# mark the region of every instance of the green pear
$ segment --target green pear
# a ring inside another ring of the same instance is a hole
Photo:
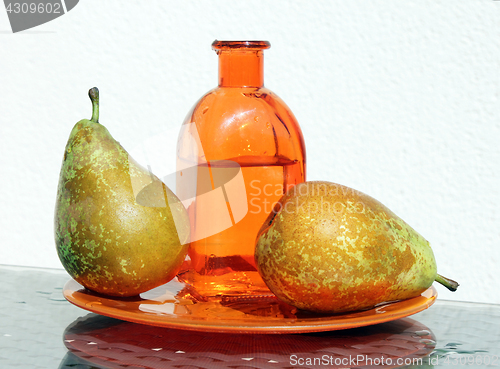
[[[335,313],[368,309],[382,303],[407,299],[418,296],[432,285],[435,279],[453,291],[458,287],[458,283],[438,275],[434,255],[428,241],[386,207],[374,198],[348,187],[328,182],[303,182],[288,191],[277,204],[259,233],[255,251],[255,258],[259,273],[269,288],[278,298],[300,309],[324,313]]]
[[[58,255],[65,269],[75,280],[90,290],[113,296],[133,296],[168,282],[176,275],[187,253],[189,234],[189,220],[185,208],[175,195],[162,181],[136,162],[98,121],[99,109],[99,93],[97,87],[88,91],[93,107],[92,119],[79,121],[72,130],[66,146],[58,186],[55,214],[55,239]]]

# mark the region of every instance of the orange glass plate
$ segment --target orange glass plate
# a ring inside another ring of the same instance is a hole
[[[415,314],[431,306],[437,297],[437,290],[432,286],[417,297],[406,300],[380,305],[370,310],[330,315],[311,313],[299,310],[278,300],[273,296],[224,296],[216,300],[207,300],[197,296],[188,286],[175,279],[166,284],[133,298],[121,298],[101,295],[86,289],[74,280],[67,281],[63,291],[64,297],[70,302],[79,307],[98,314],[127,321],[143,324],[172,328],[202,331],[242,333],[298,333],[340,330],[371,325],[394,320]]]

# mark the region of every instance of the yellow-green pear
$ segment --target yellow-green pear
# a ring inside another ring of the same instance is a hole
[[[301,183],[289,190],[278,202],[258,235],[255,252],[255,258],[259,273],[272,292],[280,299],[301,309],[324,313],[336,313],[368,309],[381,303],[417,297],[437,280],[451,290],[455,291],[459,284],[438,274],[434,255],[428,241],[386,207],[374,198],[348,187],[333,183],[317,181]]]
[[[88,289],[107,295],[120,296],[133,296],[168,282],[175,276],[187,253],[189,234],[189,220],[185,208],[172,191],[152,173],[137,163],[98,120],[99,110],[99,93],[97,88],[92,88],[89,93],[93,106],[92,118],[79,121],[73,128],[66,146],[58,185],[55,215],[55,239],[58,255],[64,267],[73,278]]]

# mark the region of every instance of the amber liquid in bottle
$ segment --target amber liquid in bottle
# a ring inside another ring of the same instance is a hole
[[[213,45],[219,56],[219,86],[202,97],[187,116],[179,137],[177,152],[177,193],[188,209],[191,225],[191,239],[188,259],[178,275],[179,279],[191,285],[199,294],[206,296],[266,294],[271,293],[259,275],[254,260],[254,251],[257,234],[275,204],[287,189],[305,180],[305,149],[301,130],[291,111],[280,98],[263,86],[263,49],[269,48],[269,43],[261,41],[230,42],[216,41]],[[195,167],[196,175],[188,175]]]

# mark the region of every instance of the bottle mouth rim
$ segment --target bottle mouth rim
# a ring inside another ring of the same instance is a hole
[[[212,43],[212,47],[214,50],[235,49],[242,49],[240,48],[249,49],[258,49],[262,50],[264,49],[268,49],[272,46],[269,41],[255,41],[251,40],[247,41],[228,41],[216,40]]]

